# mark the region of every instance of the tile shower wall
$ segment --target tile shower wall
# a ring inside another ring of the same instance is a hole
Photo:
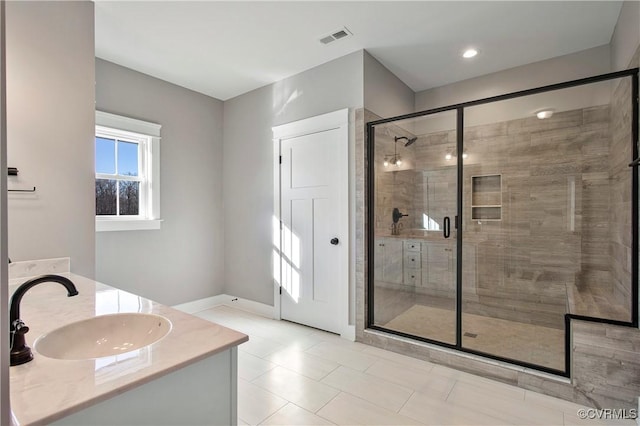
[[[601,407],[614,408],[637,408],[637,399],[640,394],[640,360],[638,356],[640,349],[640,334],[639,329],[610,325],[575,321],[572,326],[573,364],[574,385],[580,392]]]
[[[466,306],[465,312],[494,316],[499,318],[559,328],[563,328],[564,314],[573,307],[567,305],[567,295],[588,291],[592,294],[611,294],[608,248],[608,208],[609,178],[607,169],[610,139],[608,105],[558,113],[545,121],[532,117],[465,129],[465,147],[469,153],[464,173],[465,231],[464,236],[467,244],[475,244],[477,256],[476,295],[465,297],[478,304]],[[471,221],[471,176],[497,174],[502,176],[502,219],[498,221]]]
[[[631,112],[629,107],[631,100],[631,79],[622,79],[614,88],[610,113],[610,120],[612,127],[612,136],[608,171],[611,179],[609,204],[611,213],[609,250],[611,270],[610,277],[612,281],[614,294],[620,304],[627,305],[631,299],[631,235],[630,230],[631,216],[631,181],[630,176],[631,170],[628,166],[631,156]]]
[[[620,282],[629,283],[629,278],[613,279],[625,272],[630,244],[628,232],[622,231],[630,228],[628,175],[625,169],[628,159],[628,135],[611,135],[610,122],[627,111],[629,103],[617,106],[601,106],[557,113],[551,119],[540,120],[535,117],[465,128],[465,147],[469,155],[465,161],[464,188],[464,312],[563,329],[565,312],[623,320],[629,320],[628,301]],[[455,149],[455,130],[421,135],[416,143],[401,153],[408,161],[394,173],[381,166],[384,155],[393,152],[393,134],[402,134],[400,129],[376,132],[376,235],[388,235],[393,206],[410,213],[400,234],[409,236],[422,226],[423,214],[442,226],[442,218],[455,210],[456,190],[455,159],[447,161],[444,154]],[[501,174],[502,186],[502,221],[471,221],[471,176]],[[610,212],[609,196],[616,213]],[[618,255],[621,250],[627,250],[625,256]],[[615,220],[609,223],[610,213]]]
[[[405,218],[401,219],[402,228],[401,233],[407,235],[416,225],[416,212],[414,198],[416,193],[415,155],[415,144],[408,147],[404,146],[405,141],[394,142],[394,138],[404,136],[410,138],[414,136],[402,128],[393,124],[383,127],[384,130],[375,133],[375,166],[376,174],[375,225],[376,235],[387,235],[391,234],[392,214],[393,209],[397,208],[404,214],[410,214]],[[396,151],[402,160],[402,164],[398,166],[391,164],[387,166],[383,165],[384,160],[392,157]],[[394,144],[398,145],[394,152]]]

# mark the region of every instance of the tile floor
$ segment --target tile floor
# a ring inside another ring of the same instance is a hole
[[[224,306],[220,306],[194,314],[200,317],[246,333],[251,339],[239,347],[238,390],[238,424],[263,425],[527,425],[637,424],[633,420],[605,422],[579,419],[578,411],[582,406],[441,366],[362,344],[347,341],[329,333],[284,321],[276,321]]]

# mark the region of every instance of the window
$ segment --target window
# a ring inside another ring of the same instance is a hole
[[[139,218],[144,217],[147,188],[145,174],[146,153],[150,138],[132,134],[127,136],[121,132],[99,127],[96,131],[96,216],[125,216]]]
[[[155,229],[160,229],[159,194],[159,157],[160,125],[97,111],[96,116],[95,149],[96,230],[97,231],[113,231]]]

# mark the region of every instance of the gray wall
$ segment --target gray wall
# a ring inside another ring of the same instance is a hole
[[[8,178],[10,188],[38,187],[36,194],[22,194],[10,193],[8,197],[8,231],[9,253],[13,260],[20,260],[71,256],[71,271],[90,277],[94,276],[94,156],[93,136],[94,132],[94,5],[90,2],[6,2],[7,83],[7,152],[8,166],[19,168],[20,176]]]
[[[630,63],[640,43],[640,2],[627,0],[623,2],[618,20],[611,41],[611,67],[613,71],[625,69],[630,67]],[[637,67],[639,63],[635,62],[631,67]]]
[[[358,108],[363,106],[363,52],[359,51],[278,82],[261,88],[224,102],[224,149],[223,154],[225,241],[225,293],[273,305],[272,242],[273,192],[273,147],[271,127],[345,108]]]
[[[417,93],[415,107],[416,111],[425,110],[517,91],[591,76],[610,72],[610,50],[609,45],[605,45],[572,54],[558,57],[470,79]]]
[[[96,109],[161,124],[161,217],[164,221],[160,230],[109,232],[97,232],[95,248],[97,259],[96,275],[98,280],[163,303],[171,305],[220,294],[223,289],[223,275],[222,140],[223,102],[103,60],[96,59]]]
[[[364,108],[382,117],[391,117],[406,114],[413,112],[415,103],[415,93],[403,82],[377,60],[372,55],[365,51],[364,56]]]

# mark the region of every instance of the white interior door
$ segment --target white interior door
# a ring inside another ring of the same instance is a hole
[[[346,126],[323,128],[313,125],[314,119],[310,119],[310,132],[298,126],[296,136],[280,138],[280,219],[282,224],[280,265],[281,269],[280,318],[340,334],[348,321],[348,224],[347,133]]]

